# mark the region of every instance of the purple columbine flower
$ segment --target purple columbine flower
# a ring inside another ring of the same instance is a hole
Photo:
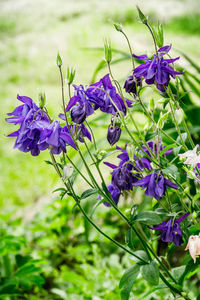
[[[133,182],[133,186],[142,186],[145,191],[145,195],[152,197],[153,197],[158,200],[161,200],[166,191],[167,187],[172,187],[170,188],[178,189],[178,186],[174,183],[164,177],[161,172],[157,173],[158,172],[154,171],[152,173],[134,183]]]
[[[56,154],[60,154],[62,151],[66,153],[66,144],[67,144],[71,146],[75,149],[76,149],[76,147],[72,138],[66,125],[63,127],[61,127],[59,121],[55,121],[41,131],[40,139],[38,143],[41,150],[44,150],[50,147],[51,153]]]
[[[145,168],[149,170],[150,171],[152,170],[151,163],[147,158],[139,158],[138,156],[134,155],[133,158],[129,158],[129,156],[127,150],[127,143],[125,146],[125,149],[123,149],[117,146],[118,151],[119,150],[121,150],[122,153],[117,156],[120,160],[119,166],[121,166],[125,163],[131,162],[129,163],[132,167],[132,169],[134,169],[138,171],[143,171]]]
[[[146,62],[141,64],[141,65],[134,69],[134,76],[138,78],[144,78],[146,83],[149,84],[156,84],[156,86],[160,91],[165,92],[165,88],[169,85],[170,77],[175,78],[177,74],[178,75],[182,74],[184,72],[177,72],[169,65],[179,59],[179,57],[172,59],[164,59],[163,56],[169,52],[171,48],[171,44],[163,47],[158,50],[158,55],[154,54],[152,59],[148,58],[147,55],[145,55],[137,56],[133,54],[133,57],[146,61]]]
[[[24,96],[19,96],[18,94],[17,99],[20,101],[24,103],[24,104],[16,108],[13,112],[7,115],[14,117],[7,118],[6,121],[10,123],[19,124],[20,128],[16,131],[7,136],[10,137],[16,137],[14,148],[16,148],[24,152],[28,152],[30,151],[33,156],[37,156],[40,152],[39,145],[38,147],[38,142],[40,138],[40,128],[37,128],[37,124],[41,122],[48,126],[50,124],[48,118],[44,112],[35,104],[31,98]]]
[[[78,125],[74,125],[74,129],[76,133],[77,131],[79,141],[82,143],[84,142],[83,138],[85,137],[89,139],[91,142],[91,135],[89,131],[85,125],[84,124],[80,124]]]
[[[18,100],[22,101],[24,104],[16,108],[13,112],[7,115],[15,116],[7,119],[7,122],[21,125],[20,128],[16,131],[7,136],[12,137],[16,137],[14,148],[18,148],[20,151],[27,152],[31,152],[32,155],[35,156],[39,155],[40,151],[47,150],[45,149],[50,148],[53,154],[59,154],[63,151],[66,152],[66,143],[76,149],[75,145],[71,136],[68,130],[67,126],[61,127],[59,122],[55,121],[51,124],[48,118],[44,111],[39,108],[33,101],[32,99],[24,96],[18,96]]]
[[[136,83],[135,80],[137,81],[137,85],[138,87],[141,83],[141,78],[136,78],[132,75],[128,76],[124,84],[124,88],[127,93],[134,93],[132,94],[137,95],[136,87]]]
[[[182,238],[182,231],[180,225],[180,223],[190,214],[189,212],[183,215],[179,218],[175,220],[171,219],[167,222],[165,222],[165,221],[157,225],[152,226],[154,227],[149,227],[150,229],[155,230],[160,230],[162,231],[161,236],[161,240],[164,242],[172,242],[177,246],[179,246],[184,242]]]
[[[107,188],[111,195],[112,199],[116,206],[118,204],[121,192],[120,191],[117,187],[111,184],[110,183],[107,187]],[[112,205],[108,202],[106,201],[102,203],[104,204],[104,205],[108,207],[109,207]],[[101,198],[99,195],[98,199],[101,200]]]
[[[86,118],[88,116],[92,114],[93,114],[94,110],[91,104],[88,99],[85,91],[82,85],[78,86],[74,85],[73,86],[75,90],[75,94],[70,100],[66,108],[66,111],[71,111],[71,118],[74,123],[81,124]],[[63,119],[64,114],[60,114],[59,117]]]
[[[156,155],[157,155],[157,143],[152,141],[149,141],[148,144],[149,147],[152,152]],[[159,152],[160,152],[167,147],[161,145],[161,138],[159,141]],[[143,150],[147,153],[147,155],[151,157],[151,155],[149,151],[146,146],[142,146]],[[173,149],[169,149],[165,151],[164,154],[165,155],[169,155],[173,153]]]
[[[106,113],[116,114],[116,109],[112,102],[113,101],[116,106],[119,110],[125,114],[126,114],[126,108],[124,104],[123,100],[120,96],[116,91],[116,89],[112,84],[109,77],[109,74],[107,74],[98,82],[94,84],[91,84],[87,90],[86,93],[90,101],[94,104],[94,108],[95,110],[99,108],[100,108],[100,110]],[[132,101],[126,98],[126,102],[129,107],[132,105]],[[112,101],[110,99],[111,97]]]
[[[112,146],[116,143],[117,143],[121,135],[121,128],[117,126],[114,126],[110,124],[108,128],[107,137],[107,139],[111,146]]]
[[[132,190],[133,186],[133,182],[134,183],[139,180],[138,179],[139,175],[133,175],[132,171],[133,167],[131,164],[125,163],[125,164],[121,166],[117,166],[108,162],[104,162],[104,164],[105,164],[113,169],[112,176],[112,184],[121,190]]]

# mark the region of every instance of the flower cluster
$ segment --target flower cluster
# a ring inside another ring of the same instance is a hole
[[[25,104],[17,107],[12,113],[7,114],[12,117],[7,118],[6,121],[10,123],[19,124],[20,126],[18,130],[7,136],[12,137],[16,137],[14,148],[18,148],[20,151],[27,152],[31,152],[32,156],[37,156],[40,152],[49,148],[53,154],[59,154],[63,151],[66,152],[66,143],[76,149],[74,142],[72,138],[66,125],[63,127],[60,126],[60,122],[58,121],[51,122],[45,112],[36,105],[31,98],[24,96],[19,96],[18,94],[17,99]]]
[[[132,190],[134,186],[142,186],[145,190],[145,195],[152,197],[158,200],[161,200],[166,191],[167,187],[178,189],[177,185],[164,177],[161,171],[153,171],[151,164],[151,162],[148,157],[140,157],[134,154],[133,157],[129,157],[126,144],[125,149],[118,147],[116,148],[122,152],[122,153],[117,156],[120,160],[119,165],[115,165],[108,162],[103,162],[105,164],[113,169],[112,174],[112,179],[111,186],[115,187],[115,191],[118,196],[119,197],[115,197],[115,202],[117,205],[120,195],[119,191]],[[148,142],[148,147],[153,153],[157,154],[157,145],[154,144],[152,140]],[[146,146],[141,147],[147,155],[151,157],[149,151]],[[172,148],[164,152],[165,155],[168,155],[172,153]],[[159,152],[165,148],[161,145],[161,141],[159,141]],[[143,176],[142,171],[152,172],[144,177]]]
[[[139,84],[144,77],[146,83],[150,85],[154,83],[159,91],[165,92],[170,80],[170,76],[174,78],[178,75],[182,74],[182,72],[175,71],[170,65],[179,59],[179,57],[172,59],[171,58],[167,59],[164,58],[164,55],[168,54],[171,48],[171,44],[160,48],[157,52],[157,54],[154,54],[152,58],[150,58],[146,55],[142,55],[138,56],[133,54],[133,57],[145,61],[141,65],[135,68],[133,72],[133,77],[129,76],[126,81],[124,86],[127,92],[131,92],[135,94],[136,93],[135,88],[135,83],[134,76]]]

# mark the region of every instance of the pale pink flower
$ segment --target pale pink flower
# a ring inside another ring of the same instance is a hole
[[[185,164],[193,166],[197,165],[197,163],[200,163],[200,154],[197,154],[197,150],[199,146],[200,145],[196,145],[194,149],[193,150],[189,150],[182,154],[179,154],[179,157],[182,158],[186,158]]]
[[[200,255],[200,236],[198,235],[193,235],[195,236],[190,236],[188,242],[187,246],[186,246],[185,250],[189,250],[189,252],[191,256],[194,261],[195,264],[196,262],[196,256]]]

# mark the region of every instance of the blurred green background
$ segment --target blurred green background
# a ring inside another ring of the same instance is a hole
[[[29,1],[25,0],[8,0],[0,2],[0,73],[1,79],[0,102],[1,109],[0,132],[0,206],[8,210],[11,204],[24,206],[38,201],[41,197],[51,199],[50,191],[56,183],[56,176],[43,161],[47,158],[48,154],[44,153],[35,158],[28,154],[21,153],[12,149],[14,140],[4,136],[16,129],[5,122],[6,113],[12,111],[18,103],[16,99],[17,93],[28,96],[37,101],[38,92],[42,91],[46,93],[49,111],[56,117],[61,108],[61,102],[58,70],[55,63],[58,50],[63,58],[65,72],[67,65],[76,67],[76,73],[75,84],[89,84],[96,66],[103,57],[102,47],[104,38],[110,38],[113,47],[127,52],[127,46],[123,36],[113,28],[113,22],[122,23],[131,41],[131,45],[137,54],[152,52],[152,43],[150,35],[144,26],[138,22],[135,6],[136,2],[126,0],[122,2],[117,0],[106,1],[97,1],[93,0],[81,1],[58,0],[54,1],[42,0]],[[200,0],[191,1],[183,0],[161,1],[136,1],[153,21],[159,20],[164,23],[165,37],[165,44],[173,43],[174,55],[178,55],[177,50],[181,50],[197,60],[199,59],[200,36]],[[113,67],[113,71],[119,80],[125,78],[131,71],[131,62],[126,62]],[[188,64],[181,57],[180,63],[184,68]],[[117,58],[117,54],[113,54],[113,59]],[[120,69],[120,78],[117,73]]]
[[[194,61],[199,62],[200,37],[200,0],[145,1],[113,0],[108,1],[82,0],[71,1],[67,0],[17,0],[0,0],[0,76],[1,80],[0,99],[1,116],[0,121],[0,225],[4,229],[8,223],[6,231],[25,236],[28,247],[23,249],[23,254],[30,254],[34,257],[41,257],[48,262],[42,271],[46,281],[43,291],[30,298],[21,299],[67,299],[80,300],[119,299],[118,282],[125,268],[130,265],[130,261],[127,257],[115,252],[115,248],[107,243],[93,230],[88,237],[89,228],[87,223],[77,217],[78,213],[72,214],[73,201],[66,199],[62,201],[55,199],[59,195],[52,194],[52,190],[59,186],[57,177],[53,169],[43,161],[49,159],[47,152],[42,152],[37,158],[13,149],[14,139],[5,137],[11,132],[16,130],[15,126],[5,123],[6,113],[11,111],[19,104],[16,98],[17,94],[29,96],[37,102],[37,95],[41,91],[46,93],[48,109],[55,119],[61,110],[61,94],[59,74],[56,64],[57,51],[62,56],[65,73],[68,65],[76,68],[75,84],[89,84],[92,78],[94,70],[103,57],[103,42],[105,38],[109,38],[113,48],[128,52],[126,41],[122,35],[114,29],[113,23],[122,23],[125,31],[130,39],[132,47],[136,54],[152,53],[153,49],[151,37],[145,26],[139,23],[135,7],[137,3],[154,23],[158,20],[164,24],[165,44],[173,43],[172,57],[179,56],[181,51],[190,56]],[[98,213],[98,221],[107,233],[123,242],[122,235],[126,230],[124,224],[110,211],[102,206]],[[122,82],[131,72],[131,63],[127,60],[112,67],[114,76]],[[94,128],[99,137],[103,137],[102,148],[109,146],[105,138],[106,128]],[[139,281],[136,299],[144,299],[139,297],[148,287]],[[187,61],[182,56],[179,64],[185,68],[191,67]],[[105,68],[98,75],[97,79],[108,72]],[[164,294],[157,297],[152,299],[166,299]],[[120,55],[113,52],[113,59],[117,59]],[[80,180],[80,189],[84,189],[82,185]]]

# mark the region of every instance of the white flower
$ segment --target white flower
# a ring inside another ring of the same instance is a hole
[[[191,256],[194,261],[195,264],[196,262],[196,256],[200,255],[200,236],[198,235],[193,235],[195,236],[190,236],[188,242],[187,246],[186,246],[185,250],[189,250],[189,252]]]
[[[179,157],[182,158],[186,158],[186,161],[184,163],[188,165],[195,166],[199,163],[200,163],[200,153],[198,156],[197,152],[197,148],[200,146],[198,145],[197,144],[193,150],[189,150],[186,152],[182,154],[179,154]]]

